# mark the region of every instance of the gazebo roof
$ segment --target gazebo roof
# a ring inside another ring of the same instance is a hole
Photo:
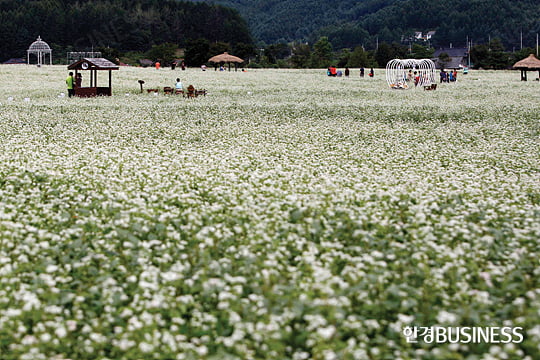
[[[515,63],[513,66],[515,69],[530,70],[540,70],[540,60],[536,58],[533,54],[531,54],[526,58],[521,60]]]
[[[240,63],[244,62],[244,60],[238,57],[231,55],[226,52],[224,52],[224,53],[210,58],[210,59],[207,61],[216,63],[223,62],[233,62]]]
[[[31,44],[28,50],[28,52],[50,52],[51,50],[50,46],[46,43],[47,42],[42,41],[40,36],[38,36],[37,40]]]
[[[119,66],[110,61],[104,58],[84,58],[69,65],[68,68],[70,70],[118,70]]]

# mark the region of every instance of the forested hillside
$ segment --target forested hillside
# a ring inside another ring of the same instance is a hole
[[[2,37],[0,44],[0,60],[24,56],[28,47],[39,35],[54,48],[84,50],[91,47],[107,46],[122,50],[147,51],[152,45],[169,42],[181,45],[191,39],[205,38],[210,41],[221,41],[235,44],[241,42],[250,44],[251,38],[246,23],[236,10],[217,5],[203,3],[181,2],[173,0],[80,0],[76,1],[66,0],[0,0],[0,33]]]
[[[329,37],[335,48],[352,47],[363,44],[367,46],[373,45],[375,41],[398,42],[413,35],[415,31],[438,31],[431,44],[445,46],[451,44],[465,46],[467,36],[477,42],[487,42],[489,38],[499,37],[507,47],[520,46],[521,32],[526,46],[532,46],[540,29],[540,0],[455,0],[451,2],[443,0],[343,0],[338,2],[329,0],[279,0],[213,0],[213,2],[238,9],[247,21],[255,38],[269,44],[281,41],[306,40],[312,41],[323,35]]]

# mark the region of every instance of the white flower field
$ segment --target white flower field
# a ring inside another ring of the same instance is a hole
[[[113,97],[84,99],[63,97],[67,67],[4,65],[0,67],[0,359],[5,360],[79,360],[266,359],[278,360],[423,359],[474,360],[539,359],[540,345],[540,85],[537,81],[519,82],[519,72],[472,71],[453,84],[439,84],[436,91],[388,89],[382,69],[375,70],[375,78],[360,78],[355,68],[350,78],[328,78],[324,70],[251,70],[244,72],[126,68],[113,72]],[[522,342],[461,343],[409,342],[402,331],[406,327],[522,327]],[[180,96],[141,94],[137,80],[144,79],[146,89],[173,85],[176,77],[209,93],[191,100]],[[108,81],[106,74],[100,74],[99,83]]]

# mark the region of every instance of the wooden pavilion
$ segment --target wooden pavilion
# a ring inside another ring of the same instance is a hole
[[[527,81],[527,71],[538,71],[539,73],[539,80],[540,78],[540,60],[536,58],[532,53],[528,57],[515,63],[513,66],[513,68],[521,71],[521,81]]]
[[[235,71],[237,71],[238,64],[240,64],[244,62],[244,60],[240,58],[233,55],[231,55],[226,52],[223,53],[212,57],[207,61],[214,63],[216,68],[218,63],[228,63],[229,72],[231,69],[231,63],[235,63]]]
[[[81,85],[75,87],[75,96],[83,97],[104,96],[112,96],[112,70],[118,70],[119,68],[116,64],[104,58],[84,58],[69,65],[67,70],[75,70],[75,77],[76,83],[79,76],[82,76],[82,74],[79,75],[79,71],[90,71],[89,86],[85,87]],[[108,87],[98,86],[98,71],[108,71],[109,79]]]

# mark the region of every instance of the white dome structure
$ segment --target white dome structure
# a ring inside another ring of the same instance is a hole
[[[386,79],[390,88],[395,89],[406,89],[423,86],[427,86],[435,83],[435,65],[433,61],[429,59],[393,59],[386,64]]]
[[[42,40],[39,35],[35,42],[32,43],[27,51],[27,63],[30,64],[30,55],[37,55],[37,65],[40,66],[43,64],[47,54],[49,55],[49,65],[52,65],[52,51],[50,47],[47,43]]]

